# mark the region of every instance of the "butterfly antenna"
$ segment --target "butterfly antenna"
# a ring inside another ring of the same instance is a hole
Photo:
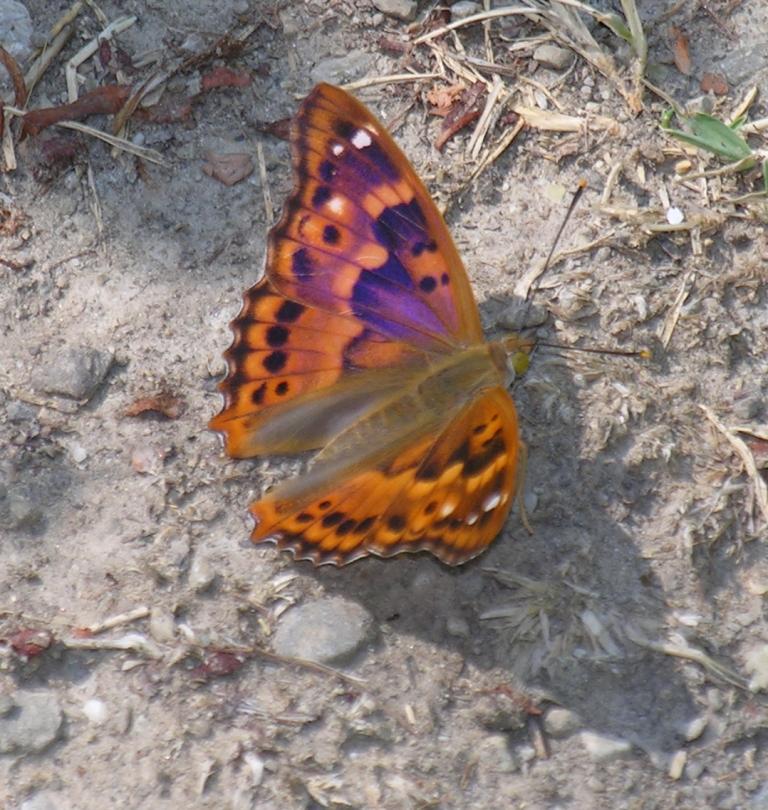
[[[581,179],[576,190],[573,195],[565,215],[557,231],[543,267],[537,279],[537,281],[546,273],[562,234],[574,210],[587,186],[586,180]]]

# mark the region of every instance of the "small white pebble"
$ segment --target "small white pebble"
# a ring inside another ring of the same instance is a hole
[[[684,220],[684,215],[681,209],[673,206],[666,210],[666,218],[669,224],[673,225],[677,225],[681,224]]]
[[[99,725],[103,724],[107,719],[109,715],[108,707],[104,701],[96,698],[93,698],[86,701],[83,705],[83,712],[87,719],[92,723]]]

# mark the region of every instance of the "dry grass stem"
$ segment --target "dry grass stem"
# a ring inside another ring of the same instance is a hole
[[[737,435],[736,430],[727,428],[715,415],[711,409],[704,405],[699,405],[704,414],[720,433],[725,437],[742,461],[745,471],[751,482],[756,500],[764,521],[768,526],[768,486],[758,470],[754,457],[744,441]]]
[[[118,137],[75,121],[59,121],[54,125],[78,131],[104,141],[112,146],[134,155],[140,158],[159,165],[164,165],[165,161],[161,154],[153,149],[139,146],[123,138]]]
[[[130,623],[134,621],[148,617],[150,614],[150,609],[146,606],[141,606],[113,616],[106,619],[101,622],[91,625],[86,628],[90,634],[95,635],[122,625]]]
[[[658,337],[665,349],[668,347],[680,316],[682,308],[690,293],[696,276],[696,270],[691,270],[686,273],[681,283],[680,288],[671,307],[666,316]]]
[[[475,128],[467,144],[466,153],[472,160],[477,160],[488,132],[497,119],[501,111],[501,106],[497,110],[497,105],[503,104],[506,91],[503,83],[500,78],[496,77],[493,82],[491,89],[486,98],[485,106],[478,120]]]
[[[126,16],[116,20],[107,26],[95,37],[78,51],[67,63],[65,70],[69,104],[78,100],[78,84],[77,67],[97,52],[101,42],[127,29],[137,22],[138,16]]]
[[[667,655],[692,661],[700,665],[711,674],[721,680],[743,690],[748,690],[747,681],[730,668],[718,662],[700,650],[689,646],[686,642],[679,644],[671,642],[655,641],[648,640],[628,626],[626,634],[630,641],[638,646]]]
[[[458,28],[464,27],[478,23],[514,15],[531,15],[531,9],[524,7],[509,7],[485,11],[454,22],[417,37],[414,41],[416,45],[428,42]]]
[[[340,86],[349,91],[353,91],[369,87],[389,84],[424,81],[430,80],[438,78],[443,78],[443,74],[439,72],[432,72],[430,73],[403,73],[374,77],[370,77],[351,82],[342,85]],[[306,97],[302,94],[301,98]]]

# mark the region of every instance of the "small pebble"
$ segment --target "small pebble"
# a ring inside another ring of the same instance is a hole
[[[548,710],[544,717],[543,722],[544,730],[551,736],[555,738],[560,738],[568,736],[579,729],[582,725],[580,718],[575,712],[561,707],[555,707]]]
[[[580,738],[582,743],[591,759],[596,762],[606,762],[622,758],[631,753],[632,745],[628,741],[589,731],[581,731]]]
[[[109,711],[106,703],[98,698],[93,698],[86,701],[83,705],[83,713],[90,722],[96,725],[101,725],[106,721],[109,716]]]
[[[388,16],[394,17],[403,21],[409,22],[415,19],[417,8],[417,3],[413,0],[373,0],[373,5],[381,12]]]
[[[574,57],[574,52],[549,43],[545,43],[537,47],[533,53],[533,59],[540,64],[558,70],[562,70],[566,69],[572,64]]]
[[[41,691],[20,691],[11,696],[14,704],[13,710],[0,716],[0,753],[24,754],[41,752],[59,737],[64,717],[56,696],[52,693]]]
[[[479,13],[482,11],[482,6],[478,3],[471,0],[460,0],[450,7],[451,17],[452,21],[464,19]]]
[[[160,643],[168,643],[174,640],[176,633],[176,627],[174,615],[170,610],[162,606],[156,605],[151,610],[149,620],[149,630],[150,634],[154,640]]]
[[[699,738],[704,731],[708,723],[708,719],[705,714],[689,720],[680,727],[680,732],[685,740],[689,742],[693,741]]]
[[[87,347],[66,347],[46,356],[34,374],[32,382],[35,388],[46,393],[59,395],[77,400],[88,400],[95,393],[107,374],[113,362],[113,353]]]
[[[682,777],[687,760],[687,752],[682,749],[674,753],[669,764],[668,774],[670,778],[677,781]]]
[[[189,573],[189,585],[196,592],[201,593],[209,589],[215,580],[216,574],[208,558],[202,554],[196,553],[193,557]]]
[[[446,630],[449,635],[461,638],[468,638],[470,634],[470,628],[468,622],[463,617],[455,616],[449,616],[446,622]]]
[[[329,664],[342,662],[350,659],[372,638],[375,628],[372,616],[359,604],[341,597],[327,597],[303,604],[287,611],[281,618],[273,637],[273,649],[277,654]]]

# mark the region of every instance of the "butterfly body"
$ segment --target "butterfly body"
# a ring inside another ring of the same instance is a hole
[[[244,307],[232,326],[236,338],[226,353],[230,372],[221,385],[226,405],[210,426],[225,434],[227,452],[234,457],[321,449],[307,474],[283,483],[249,508],[256,521],[252,540],[269,540],[314,563],[344,564],[365,555],[391,556],[404,551],[429,550],[445,562],[457,565],[482,551],[501,530],[516,489],[521,448],[516,413],[506,387],[509,381],[504,343],[485,343],[469,282],[443,220],[412,168],[384,129],[362,105],[339,88],[319,84],[303,104],[294,121],[292,136],[296,190],[269,239],[265,277],[244,295]]]

